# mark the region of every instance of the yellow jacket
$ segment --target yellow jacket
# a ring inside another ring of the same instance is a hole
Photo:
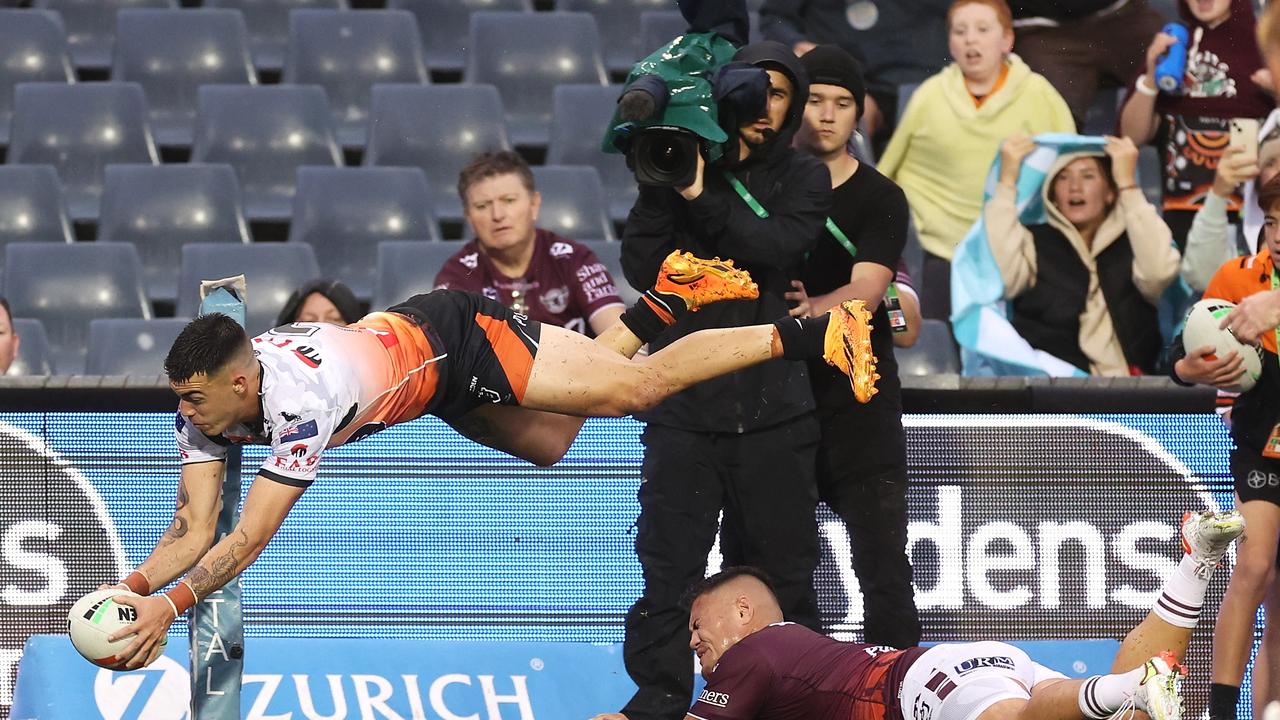
[[[982,212],[983,189],[987,174],[1003,139],[1017,133],[1075,132],[1074,122],[1066,102],[1044,77],[1035,73],[1013,53],[1007,59],[1009,70],[1004,85],[978,108],[964,83],[963,76],[955,62],[925,81],[912,96],[877,169],[902,187],[909,201],[914,222],[924,250],[950,260],[955,249]]]

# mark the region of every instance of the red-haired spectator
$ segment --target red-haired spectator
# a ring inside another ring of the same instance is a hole
[[[949,48],[955,62],[922,84],[912,98],[877,169],[900,185],[907,195],[925,254],[921,284],[924,317],[948,320],[950,313],[950,261],[955,249],[981,213],[985,177],[1003,139],[1017,133],[1072,132],[1075,127],[1067,103],[1043,76],[1036,74],[1012,52],[1014,40],[1010,10],[1003,0],[957,0],[948,12]]]

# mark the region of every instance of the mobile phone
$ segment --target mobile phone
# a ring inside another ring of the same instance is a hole
[[[1229,146],[1240,149],[1244,157],[1256,160],[1258,155],[1258,141],[1259,123],[1257,119],[1249,118],[1234,118],[1229,121],[1229,129],[1230,133]]]

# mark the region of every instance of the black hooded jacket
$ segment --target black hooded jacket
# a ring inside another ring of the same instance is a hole
[[[745,46],[734,59],[783,72],[791,79],[794,92],[783,127],[773,140],[754,148],[747,159],[733,165],[732,172],[769,213],[767,219],[758,217],[726,180],[722,163],[706,167],[702,195],[688,202],[671,188],[642,187],[628,218],[622,242],[622,266],[631,286],[645,290],[653,285],[663,259],[677,249],[703,257],[728,258],[749,271],[761,290],[759,300],[720,302],[687,314],[650,346],[655,351],[696,330],[772,323],[787,315],[788,306],[783,296],[821,232],[832,200],[829,171],[819,160],[791,149],[791,140],[800,126],[809,89],[805,72],[791,50],[778,43],[763,42]],[[699,384],[670,398],[640,418],[648,422],[694,431],[738,433],[769,427],[812,410],[813,404],[805,363],[776,360]]]

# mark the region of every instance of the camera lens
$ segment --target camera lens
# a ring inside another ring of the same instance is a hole
[[[629,160],[640,184],[674,187],[688,186],[696,175],[697,155],[700,151],[700,140],[695,134],[680,128],[650,128],[638,134],[633,143]]]
[[[670,138],[660,138],[658,142],[654,142],[650,150],[650,162],[654,168],[664,174],[680,172],[686,165],[688,161],[687,154],[684,147],[676,143],[672,142]]]

